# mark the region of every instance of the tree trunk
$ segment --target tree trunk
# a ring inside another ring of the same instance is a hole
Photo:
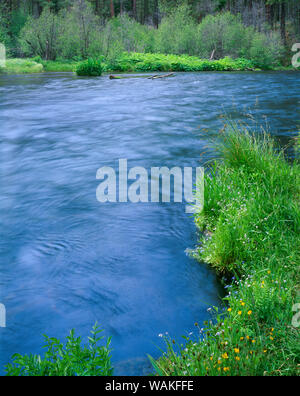
[[[286,46],[287,42],[286,41],[286,6],[284,0],[281,4],[281,13],[280,22],[281,38],[285,46]]]
[[[110,11],[112,19],[114,17],[115,17],[114,2],[114,0],[110,0]]]
[[[136,20],[137,18],[137,11],[136,4],[136,0],[133,0],[133,6],[132,4],[133,10],[133,16]]]

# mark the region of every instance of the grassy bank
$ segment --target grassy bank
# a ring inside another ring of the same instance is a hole
[[[254,64],[250,61],[245,59],[236,59],[226,58],[219,60],[211,61],[207,59],[201,59],[193,56],[183,55],[146,54],[144,53],[125,53],[113,62],[105,62],[105,69],[109,71],[134,72],[179,71],[184,71],[188,72],[197,71],[229,71],[254,70],[255,68]]]
[[[234,59],[227,57],[223,59],[211,61],[207,59],[201,59],[193,56],[183,55],[170,55],[146,53],[131,53],[123,53],[123,54],[114,59],[105,59],[101,57],[103,69],[103,73],[120,72],[171,72],[175,71],[180,72],[220,71],[259,71],[263,69],[257,68],[253,62],[244,58]],[[7,64],[5,69],[1,69],[0,73],[9,74],[22,74],[48,72],[75,72],[81,62],[69,60],[49,61],[42,60],[39,56],[31,59],[8,59]],[[273,69],[269,68],[266,70],[281,70],[277,67]],[[291,68],[282,68],[282,70],[296,70]]]
[[[228,296],[223,300],[226,307],[224,312],[213,311],[214,321],[206,324],[205,328],[198,330],[204,341],[189,340],[187,346],[182,347],[180,353],[175,354],[172,340],[166,340],[168,344],[168,352],[156,364],[157,373],[167,375],[300,375],[300,335],[294,319],[293,305],[300,302],[299,263],[300,236],[299,232],[300,220],[299,198],[300,188],[300,168],[299,163],[288,164],[282,152],[277,151],[272,140],[267,136],[258,139],[249,134],[246,129],[241,131],[236,125],[230,125],[227,129],[218,147],[222,159],[213,164],[205,181],[205,207],[203,212],[196,214],[195,221],[200,230],[207,231],[200,241],[200,246],[195,252],[195,257],[210,264],[227,279]]]
[[[8,59],[6,62],[6,67],[4,68],[0,67],[0,74],[10,74],[14,75],[19,74],[28,74],[39,73],[43,72],[43,65],[32,60],[28,59]]]

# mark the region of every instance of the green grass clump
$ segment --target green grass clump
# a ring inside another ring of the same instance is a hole
[[[46,337],[46,352],[44,358],[35,355],[25,356],[17,354],[13,356],[13,363],[6,366],[6,375],[9,376],[107,376],[112,375],[112,371],[110,359],[110,337],[104,346],[98,346],[99,342],[104,339],[99,335],[102,331],[95,325],[88,340],[88,346],[82,346],[82,342],[81,337],[75,337],[74,330],[70,332],[65,345],[55,338]]]
[[[102,61],[93,59],[89,59],[83,62],[82,62],[77,66],[76,71],[76,72],[78,76],[101,76],[103,71]]]
[[[46,72],[75,72],[78,66],[79,66],[79,62],[65,60],[63,61],[42,61],[41,63],[43,64],[45,73]]]
[[[107,69],[117,71],[147,72],[156,71],[183,71],[187,72],[206,71],[241,71],[254,70],[254,65],[251,61],[244,59],[232,59],[227,57],[223,59],[213,61],[201,59],[193,56],[183,55],[171,55],[142,53],[124,53],[111,64],[107,63]]]
[[[277,149],[273,140],[266,134],[261,137],[255,137],[246,128],[231,124],[227,127],[220,140],[218,147],[221,159],[213,164],[205,179],[205,196],[204,211],[195,215],[195,221],[200,230],[205,231],[194,254],[197,259],[208,262],[225,278],[229,292],[224,301],[226,307],[224,311],[214,310],[214,319],[201,330],[198,342],[187,338],[187,345],[181,348],[179,353],[175,352],[172,341],[167,339],[168,351],[154,366],[159,374],[170,375],[256,375],[299,375],[300,361],[300,336],[293,317],[296,303],[300,303],[299,273],[300,219],[299,197],[300,189],[300,164],[296,161],[291,164],[287,162],[282,151]]]
[[[25,74],[38,73],[42,73],[43,71],[43,65],[32,60],[26,59],[7,59],[6,62],[6,67],[1,69],[0,73],[7,74]]]

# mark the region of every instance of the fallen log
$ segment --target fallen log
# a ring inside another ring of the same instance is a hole
[[[155,75],[153,76],[147,78],[149,79],[153,79],[151,80],[155,79],[164,78],[175,76],[175,74],[173,73],[168,73],[170,74],[160,75]]]
[[[129,76],[121,76],[109,75],[109,79],[119,79],[136,78],[141,78],[154,79],[165,78],[173,76],[175,76],[175,74],[173,73],[167,73],[169,74],[161,75],[155,75],[148,77],[147,75]]]

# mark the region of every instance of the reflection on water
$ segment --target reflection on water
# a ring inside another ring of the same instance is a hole
[[[63,338],[72,327],[85,336],[96,320],[113,339],[113,360],[119,364],[117,373],[143,373],[145,353],[157,356],[162,343],[157,334],[168,332],[176,339],[194,329],[194,323],[208,319],[207,307],[218,304],[222,292],[215,275],[206,265],[200,265],[187,257],[185,250],[196,243],[195,228],[191,217],[185,213],[185,204],[100,204],[96,199],[96,170],[103,166],[117,167],[119,158],[128,158],[129,167],[142,166],[148,169],[153,166],[202,166],[215,154],[206,149],[209,140],[214,137],[221,124],[220,115],[225,112],[240,120],[251,109],[261,120],[266,116],[273,132],[285,142],[297,133],[299,101],[299,73],[188,73],[167,80],[127,79],[111,81],[106,77],[91,79],[78,78],[70,74],[0,77],[0,301],[6,304],[8,328],[0,330],[0,365],[6,364],[13,353],[41,353],[42,333]]]

